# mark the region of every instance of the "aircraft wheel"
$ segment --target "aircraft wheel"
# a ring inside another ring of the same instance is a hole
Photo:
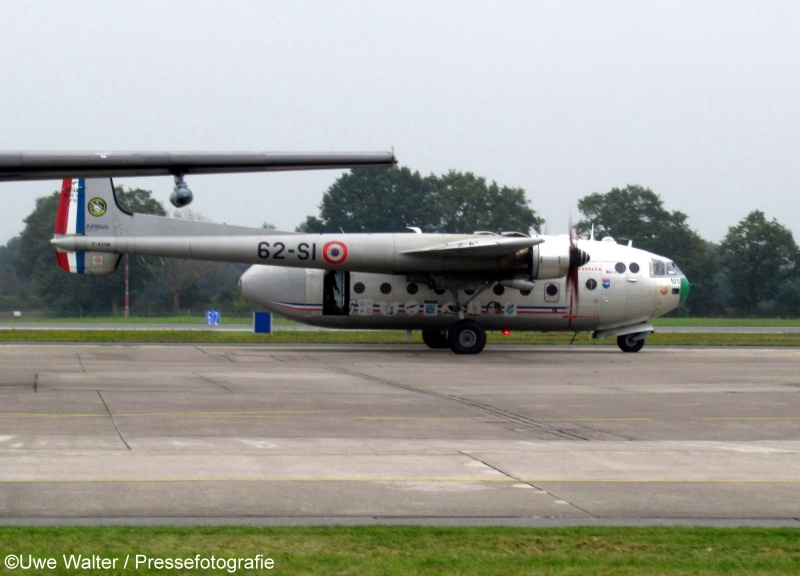
[[[635,339],[636,334],[627,334],[629,335],[618,336],[617,341],[618,345],[623,352],[637,352],[643,348],[644,344],[644,339]]]
[[[422,337],[425,344],[432,349],[445,349],[450,347],[447,330],[422,330]]]
[[[450,329],[449,334],[450,346],[453,352],[457,354],[477,354],[482,351],[486,343],[486,334],[484,330],[478,322],[471,320],[460,320]]]

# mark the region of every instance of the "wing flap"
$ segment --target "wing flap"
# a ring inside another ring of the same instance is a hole
[[[396,164],[393,152],[337,153],[238,153],[190,152],[0,152],[0,181],[46,180],[50,179],[172,175],[177,174],[203,174],[326,169],[342,169],[364,167],[388,167]]]
[[[433,257],[452,258],[490,258],[506,256],[544,242],[544,239],[536,237],[519,237],[481,236],[432,246],[404,251],[404,255]]]

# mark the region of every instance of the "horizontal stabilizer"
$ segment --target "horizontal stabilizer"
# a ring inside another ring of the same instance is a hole
[[[506,256],[544,242],[542,238],[522,237],[479,236],[473,239],[473,238],[405,251],[401,254],[416,256],[455,258],[489,258]]]
[[[174,175],[231,173],[323,169],[341,169],[365,167],[390,167],[397,163],[393,152],[355,153],[266,153],[170,152],[18,152],[0,152],[0,181],[45,180],[51,179]]]

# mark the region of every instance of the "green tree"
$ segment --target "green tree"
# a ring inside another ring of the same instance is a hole
[[[429,176],[438,219],[434,226],[437,231],[449,233],[468,233],[481,230],[497,232],[504,231],[515,231],[527,233],[533,228],[539,225],[541,221],[529,206],[523,188],[500,187],[494,181],[487,186],[486,180],[469,173],[451,171],[441,177]]]
[[[311,233],[324,232],[402,232],[410,225],[430,230],[434,222],[428,186],[420,174],[404,167],[387,169],[361,169],[346,173],[336,180],[323,195],[319,218],[310,215],[297,230]]]
[[[793,238],[792,232],[783,226],[774,219],[768,222],[763,212],[756,210],[749,214],[735,226],[731,227],[720,245],[720,252],[732,295],[732,303],[739,312],[754,313],[762,302],[775,300],[791,301],[791,289],[787,290],[787,284],[797,277],[798,247]]]
[[[125,211],[131,213],[139,213],[162,216],[166,216],[167,214],[161,202],[152,197],[152,191],[138,188],[125,190],[122,186],[115,186],[115,195],[120,208]]]
[[[494,182],[487,186],[486,180],[470,173],[450,172],[440,177],[433,175],[424,177],[406,167],[386,169],[363,169],[344,174],[323,195],[319,217],[310,216],[297,229],[303,232],[403,232],[410,226],[418,227],[426,232],[470,233],[477,230],[527,232],[541,221],[530,207],[521,188],[500,187]]]
[[[20,249],[20,238],[16,237],[8,241],[7,246],[0,246],[0,310],[6,311],[26,309],[30,307],[32,303],[26,290],[17,273],[14,263],[16,257]]]
[[[691,312],[697,314],[707,314],[718,308],[717,287],[714,278],[717,268],[714,245],[703,240],[687,223],[687,215],[679,211],[671,212],[664,207],[662,199],[651,190],[637,185],[629,185],[624,188],[613,188],[610,192],[589,194],[578,202],[578,207],[584,218],[578,222],[576,229],[579,234],[588,236],[593,226],[595,238],[611,236],[620,241],[632,240],[634,246],[673,259],[686,275],[692,285],[691,296],[686,305]]]

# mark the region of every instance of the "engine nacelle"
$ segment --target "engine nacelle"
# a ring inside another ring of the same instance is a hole
[[[552,279],[564,277],[569,270],[570,264],[570,245],[567,243],[560,243],[548,241],[537,245],[531,248],[532,267],[531,279]]]

